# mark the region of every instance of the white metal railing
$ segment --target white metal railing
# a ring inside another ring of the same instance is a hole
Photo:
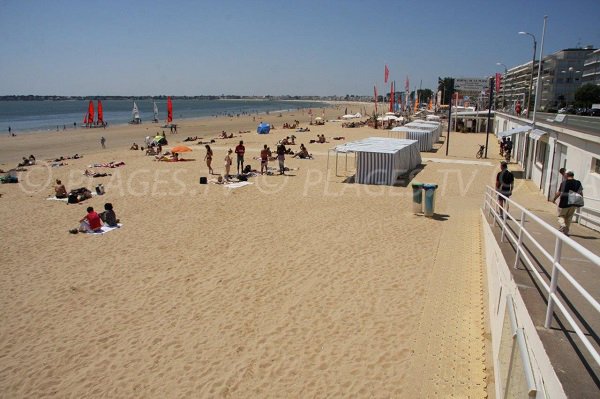
[[[549,328],[551,324],[555,305],[559,309],[569,325],[577,335],[598,365],[600,365],[600,355],[577,323],[574,317],[557,294],[559,277],[564,277],[587,302],[595,309],[596,315],[600,314],[600,303],[586,290],[581,285],[565,268],[561,263],[561,255],[564,244],[579,254],[577,255],[600,268],[600,257],[557,230],[522,206],[496,191],[493,187],[487,186],[484,197],[483,211],[493,217],[493,225],[498,224],[501,229],[500,241],[503,242],[506,238],[515,245],[516,253],[514,268],[517,268],[520,259],[528,266],[538,282],[548,295],[548,302],[544,327]],[[542,253],[544,258],[552,263],[550,284],[543,278],[524,247],[523,240],[525,236]],[[524,226],[525,221],[535,223],[542,228],[547,235],[554,237],[555,241],[553,254],[549,253]],[[498,202],[499,197],[503,198],[505,203],[502,207]],[[514,224],[514,230],[508,224],[511,220]],[[514,212],[519,213],[519,220],[514,216]]]
[[[581,219],[591,223],[600,225],[600,217],[595,217],[588,215],[582,213],[582,212],[590,214],[600,215],[600,210],[594,208],[585,207],[578,207],[575,212],[574,217],[575,221],[579,224]],[[593,199],[590,197],[585,197],[584,195],[584,199]]]

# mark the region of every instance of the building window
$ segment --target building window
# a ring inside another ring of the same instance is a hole
[[[541,141],[541,140],[537,140],[537,148],[535,162],[540,165],[543,165],[548,145],[547,143]]]
[[[592,172],[598,174],[600,174],[600,159],[596,158],[592,158]]]

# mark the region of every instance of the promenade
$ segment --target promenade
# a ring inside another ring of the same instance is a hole
[[[500,242],[501,228],[495,227],[493,231],[502,251],[548,355],[567,396],[580,398],[597,397],[600,392],[600,369],[575,333],[570,328],[563,315],[555,308],[552,324],[549,329],[544,328],[547,303],[547,294],[539,284],[531,270],[520,260],[516,269],[512,267],[515,263],[515,247],[509,242]],[[600,342],[597,335],[600,330],[600,318],[593,308],[572,286],[565,278],[560,277],[558,294],[577,319],[578,323],[598,351]],[[552,226],[557,226],[556,205],[547,201],[533,182],[519,179],[514,182],[516,188],[511,199],[518,203]],[[564,245],[560,262],[576,280],[595,298],[600,298],[600,277],[597,266],[584,259],[568,246]],[[600,233],[577,224],[571,224],[571,238],[595,254],[600,253]],[[554,250],[555,239],[536,223],[526,221],[525,226],[546,251],[552,254]],[[551,270],[540,251],[528,240],[523,239],[528,254],[533,258],[537,269],[549,285]],[[508,222],[512,230],[516,227],[514,222]],[[488,221],[492,223],[492,218],[488,216]]]

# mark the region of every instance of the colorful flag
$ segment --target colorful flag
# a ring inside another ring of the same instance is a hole
[[[495,78],[495,88],[497,94],[500,90],[501,80],[501,75],[500,73],[496,73]]]
[[[389,74],[389,70],[387,65],[385,65],[384,74],[384,82],[386,83],[388,82]]]

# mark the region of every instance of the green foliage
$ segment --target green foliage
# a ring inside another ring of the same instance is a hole
[[[450,77],[446,77],[442,79],[438,77],[438,91],[442,91],[442,104],[450,104],[451,97],[454,90],[454,79]]]
[[[429,101],[433,96],[433,91],[429,89],[420,89],[422,90],[417,90],[417,93],[421,103],[424,103]]]
[[[578,88],[574,95],[575,99],[575,106],[582,107],[591,108],[592,104],[596,104],[600,103],[600,86],[588,83]]]

